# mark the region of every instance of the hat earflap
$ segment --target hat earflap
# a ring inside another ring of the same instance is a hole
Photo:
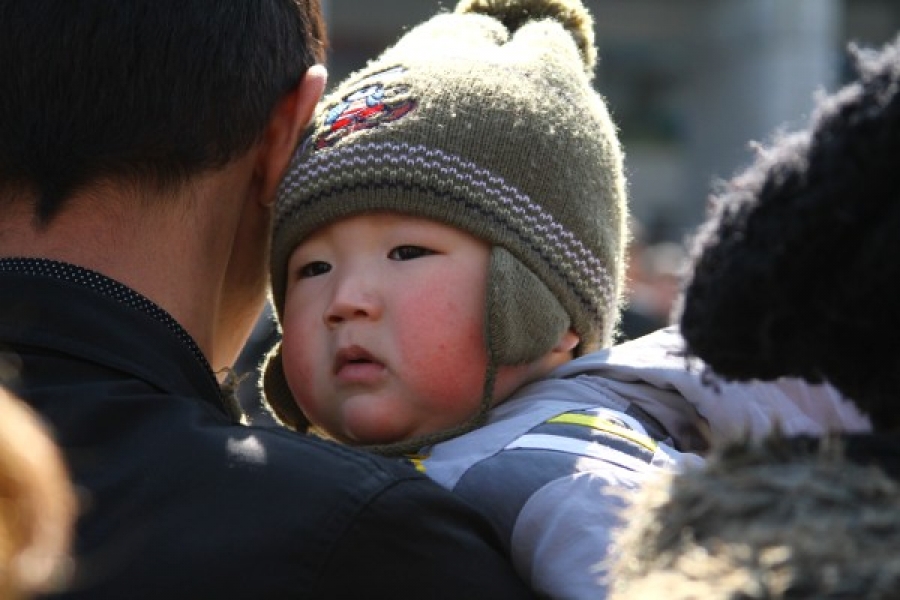
[[[284,374],[280,341],[269,353],[264,361],[262,383],[264,404],[282,424],[294,430],[305,433],[309,427],[310,423],[294,400]]]
[[[487,288],[485,334],[491,361],[496,365],[515,365],[526,364],[540,358],[554,347],[571,324],[570,318],[556,297],[535,274],[504,248],[494,245],[491,254]]]

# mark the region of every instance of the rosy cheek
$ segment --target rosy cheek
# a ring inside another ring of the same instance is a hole
[[[435,293],[442,288],[433,286],[424,290],[409,290],[398,313],[404,315],[398,326],[403,331],[396,339],[412,373],[417,373],[422,396],[429,398],[431,406],[437,409],[455,407],[461,411],[468,402],[462,402],[461,398],[480,400],[485,375],[486,353],[483,336],[481,308],[470,298],[462,297],[457,293]]]
[[[286,335],[282,344],[282,363],[288,385],[295,401],[304,412],[311,413],[316,412],[316,407],[314,385],[317,370],[309,353],[307,344],[311,342],[301,335]]]

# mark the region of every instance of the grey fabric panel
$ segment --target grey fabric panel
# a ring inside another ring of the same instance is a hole
[[[555,479],[577,472],[576,465],[581,456],[561,452],[521,449],[504,451],[473,466],[459,481],[453,491],[483,512],[493,525],[508,550],[514,525],[525,502],[542,487]]]
[[[486,514],[507,547],[520,511],[529,498],[541,488],[554,480],[572,475],[582,470],[576,464],[584,459],[582,455],[548,449],[527,449],[523,448],[503,451],[472,466],[460,479],[454,488],[455,492],[468,500]],[[559,423],[542,423],[531,429],[528,434],[550,435],[598,444],[625,454],[649,465],[653,461],[654,451],[625,437],[609,432],[582,425]],[[591,416],[600,416],[601,420],[612,422],[593,409],[573,411],[567,414]]]

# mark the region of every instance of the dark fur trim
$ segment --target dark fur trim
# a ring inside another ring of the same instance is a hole
[[[625,515],[623,528],[616,536],[617,552],[611,553],[610,600],[641,598],[664,598],[668,600],[707,599],[846,598],[889,600],[897,597],[900,575],[900,485],[877,469],[845,461],[840,440],[791,440],[777,434],[761,442],[735,442],[712,453],[706,466],[679,474],[667,474],[648,483]]]

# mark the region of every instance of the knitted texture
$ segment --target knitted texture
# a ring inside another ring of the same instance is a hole
[[[735,442],[711,454],[705,467],[679,474],[666,474],[646,484],[623,519],[626,524],[616,535],[610,574],[610,600],[645,598],[724,600],[740,599],[837,598],[887,600],[896,598],[900,584],[900,485],[876,468],[852,463],[843,458],[840,443],[826,439],[817,451],[775,436],[761,443]]]
[[[451,13],[440,14],[407,32],[394,46],[336,87],[322,102],[310,130],[294,158],[280,190],[275,221],[272,268],[273,303],[282,317],[287,263],[293,248],[315,230],[340,218],[365,212],[389,211],[433,219],[468,232],[507,252],[492,259],[486,314],[488,352],[495,364],[520,364],[548,353],[561,333],[571,326],[580,337],[579,354],[609,345],[619,315],[627,212],[623,159],[616,132],[604,102],[590,83],[595,57],[591,16],[576,0],[464,1]]]
[[[703,359],[717,374],[730,379],[773,379],[784,375],[831,382],[870,416],[876,428],[886,431],[900,426],[897,398],[900,394],[900,317],[900,183],[900,42],[900,37],[880,50],[853,51],[859,77],[836,93],[820,98],[808,129],[778,138],[772,146],[761,150],[757,160],[716,194],[715,210],[696,236],[694,266],[685,290],[681,327],[689,351]]]

